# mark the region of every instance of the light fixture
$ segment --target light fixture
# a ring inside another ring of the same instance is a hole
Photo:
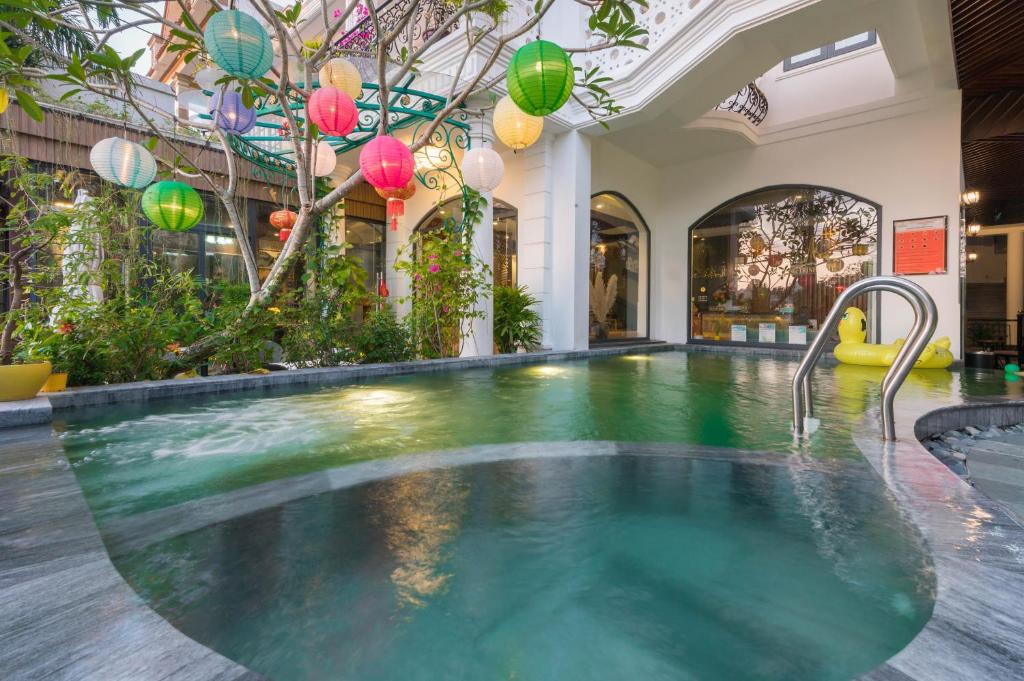
[[[980,194],[979,190],[969,189],[962,193],[961,198],[962,205],[968,205],[968,206],[977,204],[980,200]]]
[[[973,223],[967,226],[967,233],[971,236],[975,236],[979,234],[982,228],[981,224]]]
[[[969,252],[967,255],[967,259],[969,262],[973,262],[977,260],[979,256],[980,255],[976,252]]]

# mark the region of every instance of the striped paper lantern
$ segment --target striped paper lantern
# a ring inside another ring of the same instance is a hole
[[[404,188],[412,178],[415,170],[415,162],[409,148],[399,140],[390,136],[380,135],[364,145],[360,153],[359,162],[364,177],[371,186],[384,191],[398,190]]]
[[[204,212],[203,203],[198,193],[191,187],[183,183],[174,181],[162,181],[149,186],[143,194],[141,202],[142,209],[147,218],[156,226],[169,231],[182,232],[191,229],[202,219]]]
[[[549,41],[535,40],[518,49],[508,66],[506,83],[509,94],[519,108],[530,115],[543,116],[553,113],[563,106],[572,92],[575,77],[572,63],[568,54],[556,44]]]
[[[493,123],[496,136],[506,145],[514,151],[525,149],[535,143],[542,133],[544,118],[531,115],[521,110],[509,96],[504,96],[496,105],[493,115]]]
[[[267,32],[256,18],[237,10],[224,10],[214,14],[209,20],[204,31],[204,42],[211,59],[228,74],[237,78],[260,78],[271,68],[273,60],[273,50],[270,38]]]
[[[358,100],[362,93],[362,77],[356,66],[349,60],[342,58],[332,58],[319,70],[319,84],[321,88],[328,86],[339,89],[354,100]]]
[[[492,192],[500,184],[504,174],[504,164],[499,154],[490,148],[483,147],[481,148],[473,148],[466,152],[461,164],[461,171],[464,183],[471,188],[482,193]]]
[[[90,163],[100,177],[115,184],[135,189],[142,189],[154,180],[157,169],[156,161],[150,152],[140,144],[118,137],[111,137],[99,141],[90,152]]]
[[[241,134],[247,133],[255,127],[257,120],[257,115],[255,109],[247,107],[243,104],[241,94],[230,90],[222,93],[218,92],[211,97],[210,112],[214,119],[215,125],[226,133]]]
[[[309,120],[317,126],[322,133],[332,136],[343,137],[355,129],[358,117],[358,111],[352,98],[341,90],[330,86],[318,88],[308,100],[307,111]]]

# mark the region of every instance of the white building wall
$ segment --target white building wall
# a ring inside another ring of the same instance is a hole
[[[881,204],[881,273],[892,273],[892,220],[944,215],[949,216],[947,274],[914,277],[935,299],[940,309],[937,336],[949,335],[955,355],[960,354],[959,237],[960,150],[959,146],[960,92],[950,91],[912,100],[890,103],[873,111],[795,127],[765,135],[761,145],[668,168],[662,172],[660,211],[651,219],[653,230],[652,337],[679,342],[687,338],[689,286],[686,268],[689,227],[709,211],[738,195],[770,185],[787,184],[818,185],[842,190]],[[881,341],[889,342],[908,333],[912,311],[903,300],[885,295],[881,308]]]

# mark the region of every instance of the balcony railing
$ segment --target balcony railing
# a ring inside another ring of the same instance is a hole
[[[768,102],[764,92],[759,89],[755,83],[751,82],[734,95],[725,100],[717,106],[715,110],[735,112],[744,116],[754,125],[758,127],[765,119],[768,112]]]
[[[398,38],[388,47],[388,58],[398,61],[404,48],[410,53],[436,33],[458,9],[458,5],[447,0],[422,0],[418,3],[413,0],[389,0],[376,9],[381,29],[386,33],[392,31],[415,4],[415,16],[411,20],[412,30],[404,29]],[[358,22],[335,43],[335,50],[371,55],[375,53],[376,31],[368,12],[361,4],[356,10]]]

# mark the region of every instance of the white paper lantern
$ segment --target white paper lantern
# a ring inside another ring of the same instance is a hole
[[[522,111],[508,95],[497,102],[493,115],[493,123],[496,136],[511,149],[515,151],[524,149],[535,143],[542,134],[544,119],[537,116],[533,116]]]
[[[482,147],[480,148],[473,148],[466,152],[462,161],[461,168],[464,183],[471,188],[482,193],[492,192],[501,183],[504,173],[504,164],[499,154],[490,148]]]
[[[118,137],[111,137],[102,140],[95,145],[90,152],[90,162],[95,171],[105,180],[123,186],[135,189],[142,189],[153,182],[157,170],[156,161],[150,152],[140,144]]]
[[[354,100],[358,100],[362,92],[362,77],[356,66],[346,59],[340,57],[331,59],[319,70],[319,87],[332,86],[347,94]]]
[[[327,141],[319,141],[313,151],[314,176],[319,177],[325,177],[331,175],[337,164],[337,159],[335,151]]]
[[[222,70],[215,67],[208,67],[201,70],[195,74],[194,79],[196,82],[204,91],[213,92],[216,87],[216,81],[228,75]]]

